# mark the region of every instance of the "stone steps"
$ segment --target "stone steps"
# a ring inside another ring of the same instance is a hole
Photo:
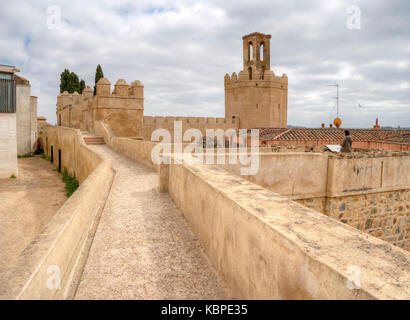
[[[83,136],[84,140],[87,145],[104,145],[105,143],[104,138],[100,136]]]

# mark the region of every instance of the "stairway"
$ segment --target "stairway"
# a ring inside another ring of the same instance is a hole
[[[94,136],[88,135],[90,136],[83,136],[84,140],[87,145],[104,145],[105,143],[104,138],[100,136]]]

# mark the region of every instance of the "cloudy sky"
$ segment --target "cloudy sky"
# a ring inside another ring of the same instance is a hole
[[[93,85],[96,65],[101,63],[105,76],[113,83],[121,77],[127,81],[141,80],[145,87],[145,115],[168,115],[224,117],[223,77],[226,73],[239,72],[242,68],[242,36],[256,31],[271,34],[271,69],[277,74],[287,73],[289,81],[288,124],[313,127],[319,127],[322,122],[328,124],[335,115],[335,88],[327,85],[340,83],[340,113],[344,127],[371,127],[378,116],[382,126],[410,127],[410,0],[330,1],[326,0],[290,1],[246,1],[238,0],[212,1],[120,0],[46,1],[0,0],[0,64],[14,65],[21,69],[20,74],[32,82],[32,94],[39,97],[38,114],[47,117],[50,123],[55,124],[55,105],[59,87],[60,73],[66,68],[77,73],[89,85]],[[61,24],[55,23],[56,5],[61,14]],[[360,20],[355,19],[360,8]]]

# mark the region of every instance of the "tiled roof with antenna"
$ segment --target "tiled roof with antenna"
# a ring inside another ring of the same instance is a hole
[[[260,131],[260,138],[266,140],[280,140],[314,141],[341,141],[345,135],[344,133],[345,129],[329,128],[262,128]],[[380,141],[388,139],[397,139],[390,141],[406,142],[410,143],[410,130],[384,130],[362,129],[348,129],[354,141]],[[400,141],[401,138],[404,141]]]

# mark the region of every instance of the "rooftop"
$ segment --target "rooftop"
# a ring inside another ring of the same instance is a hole
[[[289,140],[310,141],[341,141],[345,136],[344,132],[346,129],[338,128],[340,129],[334,128],[262,128],[260,131],[260,138],[266,140]],[[397,129],[393,130],[354,129],[348,129],[354,141],[390,141],[410,143],[410,130]]]

